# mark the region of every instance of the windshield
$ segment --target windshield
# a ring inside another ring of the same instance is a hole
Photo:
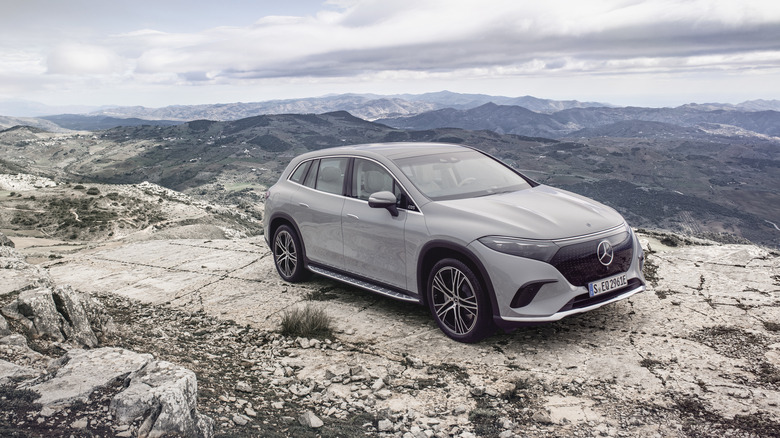
[[[429,198],[436,201],[440,200],[459,199],[490,195],[490,194],[511,192],[531,188],[530,184],[518,174],[503,164],[479,152],[472,150],[466,150],[461,152],[436,154],[398,159],[394,161],[418,189]]]

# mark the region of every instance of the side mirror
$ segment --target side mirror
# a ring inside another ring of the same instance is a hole
[[[374,208],[384,208],[388,210],[393,217],[397,217],[399,215],[398,210],[396,206],[397,201],[395,196],[392,192],[386,191],[382,191],[371,194],[368,201],[369,207]]]

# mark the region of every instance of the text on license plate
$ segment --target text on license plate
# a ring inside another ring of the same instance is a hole
[[[627,278],[625,273],[599,280],[588,284],[589,292],[589,296],[591,297],[611,291],[621,288],[627,285]]]

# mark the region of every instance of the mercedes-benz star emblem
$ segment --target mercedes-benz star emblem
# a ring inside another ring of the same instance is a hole
[[[599,243],[597,250],[597,256],[601,264],[605,266],[609,266],[612,262],[614,257],[613,247],[608,241],[604,240]]]

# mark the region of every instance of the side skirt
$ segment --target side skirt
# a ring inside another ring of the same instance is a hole
[[[402,301],[409,302],[420,303],[419,299],[413,296],[364,280],[351,276],[347,274],[328,269],[320,266],[310,264],[308,267],[309,270],[317,274],[351,285],[385,296]]]

